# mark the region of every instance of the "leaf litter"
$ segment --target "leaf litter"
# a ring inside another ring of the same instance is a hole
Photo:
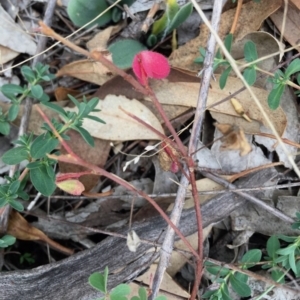
[[[123,112],[120,108],[137,116],[162,134],[166,131],[155,108],[149,104],[149,98],[143,96],[127,85],[122,88],[122,80],[103,66],[90,60],[73,61],[67,65],[61,65],[57,73],[61,84],[67,84],[66,77],[71,76],[83,81],[101,86],[97,92],[101,99],[98,107],[101,111],[97,115],[107,123],[101,125],[90,120],[83,125],[96,139],[95,149],[91,150],[84,147],[84,143],[75,134],[71,133],[72,148],[83,154],[83,158],[100,166],[109,165],[112,171],[122,175],[120,166],[127,154],[138,155],[147,144],[162,139],[148,128],[142,126]],[[218,85],[219,75],[215,74],[216,81],[212,78],[207,105],[207,113],[218,123],[213,138],[214,142],[206,147],[199,142],[200,151],[196,153],[198,167],[212,169],[225,174],[236,174],[249,169],[267,164],[273,161],[271,154],[276,152],[281,162],[289,169],[289,164],[275,139],[268,138],[260,133],[272,133],[247,92],[241,92],[229,101],[218,103],[223,99],[229,96],[244,85],[231,74],[224,89],[220,90]],[[199,46],[205,46],[209,31],[202,24],[199,36],[178,49],[173,51],[169,60],[173,67],[168,78],[159,81],[150,80],[150,84],[171,119],[180,118],[184,112],[196,107],[199,89],[199,79],[194,75],[201,67],[193,61],[199,54]],[[271,15],[271,19],[280,30],[278,19],[282,17],[281,2],[265,0],[258,3],[250,1],[243,4],[232,52],[236,60],[243,56],[242,48],[247,41],[252,41],[256,44],[259,57],[278,51],[282,45],[270,33],[256,32],[267,17]],[[126,191],[115,188],[113,195],[120,198],[98,200],[82,207],[69,203],[72,210],[59,216],[64,220],[87,225],[113,226],[123,219],[117,214],[124,209],[122,197]],[[139,186],[149,194],[153,193],[157,195],[176,192],[178,177],[173,172],[163,171],[156,159],[146,158],[135,167],[126,170],[127,179],[134,185]],[[274,124],[279,135],[291,141],[298,142],[298,116],[291,90],[286,90],[283,96],[281,107],[274,111],[269,109],[267,103],[269,83],[262,79],[257,82],[253,90]],[[229,218],[232,222],[228,231],[233,232],[244,231],[263,234],[267,236],[278,233],[293,234],[286,222],[275,225],[279,220],[268,213],[258,212],[249,205],[233,212]],[[23,41],[17,51],[12,44],[0,40],[3,64],[21,53],[35,54],[35,43],[23,32],[16,29],[16,25],[11,24],[11,29],[6,29],[5,36],[9,33]],[[98,48],[109,56],[107,48],[110,39],[126,25],[108,26],[93,38],[89,36],[87,47]],[[17,236],[34,240],[40,239],[50,243],[49,238],[20,220],[11,222],[11,231]],[[288,15],[287,30],[283,33],[287,41],[292,45],[296,45],[292,22],[298,27],[298,23],[294,16],[299,12],[297,6],[293,6]],[[229,9],[222,14],[219,36],[223,39],[230,29],[235,9]],[[87,191],[108,186],[103,178],[99,179],[89,174],[84,183]],[[39,129],[43,121],[39,117],[34,107],[29,127],[36,135],[40,133]],[[124,147],[130,152],[120,152],[111,158],[110,149],[110,141],[122,141]],[[221,190],[220,186],[211,185],[206,179],[200,179],[197,184],[201,190]],[[299,201],[295,198],[284,201],[279,197],[278,208],[285,210],[284,206],[296,206]],[[274,59],[269,59],[258,64],[260,68],[270,70],[275,66]],[[86,233],[81,235],[79,228],[72,231],[75,241],[89,239]],[[59,172],[80,172],[78,168],[59,164]],[[44,227],[45,232],[51,236],[62,226],[58,222],[49,226],[57,229],[48,230]],[[242,235],[243,242],[230,242],[239,247],[248,242],[249,236]],[[141,208],[139,220],[151,217]],[[60,103],[67,111],[73,111],[66,102]],[[290,145],[289,150],[292,155],[296,154],[297,149]],[[19,231],[20,226],[28,229],[26,234]],[[173,198],[162,204],[166,209]],[[44,220],[40,219],[36,225],[43,227]],[[118,224],[125,225],[129,214],[124,214],[125,222]],[[149,170],[149,165],[154,168],[154,177]],[[76,86],[67,87],[76,93]],[[1,102],[2,109],[7,111],[7,106]],[[215,235],[210,227],[207,234]],[[188,298],[185,291],[177,292]],[[51,111],[51,117],[57,118],[56,114]],[[102,218],[102,222],[95,222],[96,218]],[[20,123],[21,111],[16,124]],[[167,292],[174,288],[166,287]],[[138,206],[145,205],[142,200]],[[179,268],[171,273],[180,272]],[[267,148],[261,149],[260,144]],[[239,227],[242,221],[246,223]],[[67,238],[67,234],[62,235]]]

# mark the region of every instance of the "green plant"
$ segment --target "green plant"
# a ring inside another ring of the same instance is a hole
[[[300,236],[291,237],[289,236],[279,235],[277,236],[272,236],[267,240],[266,250],[267,254],[263,258],[265,260],[262,265],[262,269],[270,269],[272,279],[276,282],[284,284],[285,282],[285,275],[291,271],[293,272],[295,278],[300,278]],[[251,290],[247,282],[249,277],[245,274],[230,269],[210,262],[206,262],[205,267],[208,272],[213,275],[212,281],[218,285],[217,289],[210,290],[204,293],[202,297],[212,300],[231,300],[229,292],[229,285],[231,285],[232,290],[242,297],[247,297],[251,295]],[[260,249],[254,249],[245,253],[239,265],[240,269],[245,270],[254,266],[261,261],[262,253]],[[296,213],[297,220],[292,226],[293,229],[300,229],[300,212]],[[281,240],[285,242],[284,246],[282,247],[279,240]]]
[[[89,278],[89,283],[92,287],[105,294],[104,297],[98,298],[96,299],[99,300],[109,299],[112,300],[127,300],[130,293],[130,286],[126,284],[121,284],[117,286],[110,291],[107,290],[108,276],[108,271],[109,273],[108,267],[106,267],[103,273],[96,272],[90,275]],[[144,287],[140,287],[138,292],[138,296],[134,296],[129,299],[133,300],[146,300],[148,299],[148,295],[147,291]],[[154,299],[157,300],[166,300],[168,299],[164,296],[159,296]]]
[[[291,81],[291,77],[296,73],[300,72],[300,59],[298,58],[292,61],[286,69],[285,72],[279,69],[273,74],[266,71],[260,69],[257,65],[258,56],[256,46],[252,41],[247,41],[244,46],[244,58],[247,63],[243,71],[243,76],[249,85],[253,85],[256,81],[257,71],[263,72],[270,76],[270,80],[273,84],[273,87],[268,97],[268,104],[271,109],[274,110],[278,108],[280,104],[280,100],[285,89],[286,85],[296,86]],[[215,56],[213,65],[214,71],[219,67],[222,66],[224,69],[219,79],[219,83],[221,90],[225,87],[227,80],[232,68],[229,62],[224,58],[219,49]],[[230,54],[232,42],[232,35],[230,34],[224,39],[224,45]],[[206,55],[206,52],[204,48],[199,48],[200,56],[193,61],[199,63],[203,63]],[[297,80],[300,86],[300,75],[298,75]]]
[[[214,290],[208,291],[202,296],[203,298],[216,299],[231,300],[229,295],[229,291],[228,287],[230,284],[232,288],[240,297],[249,297],[251,294],[251,290],[247,283],[248,279],[248,276],[242,273],[225,268],[224,267],[215,265],[211,263],[207,262],[205,265],[206,270],[210,273],[215,276],[215,282],[219,284],[219,288]],[[262,252],[258,249],[254,249],[245,253],[240,262],[239,267],[242,269],[247,269],[252,267],[261,260]]]
[[[24,264],[22,263],[27,262],[29,264],[31,264],[35,263],[35,260],[31,253],[28,253],[26,252],[20,256],[20,264]]]
[[[83,26],[88,23],[94,19],[108,8],[112,4],[117,0],[108,1],[102,0],[92,0],[88,1],[84,0],[70,0],[68,3],[67,12],[71,20],[75,25],[79,27]],[[116,22],[120,21],[122,16],[122,12],[119,8],[115,6],[97,18],[97,19],[87,26],[89,28],[95,25],[102,26],[107,24],[112,21]],[[123,6],[125,4],[129,6],[133,4],[135,0],[123,0],[118,3],[119,6]]]
[[[151,47],[155,45],[160,39],[162,39],[171,32],[182,24],[190,15],[192,13],[193,7],[192,3],[188,3],[180,7],[177,2],[177,0],[166,0],[166,10],[162,17],[154,22],[152,28],[151,33],[147,40],[147,45]]]
[[[6,152],[2,157],[3,162],[9,165],[13,165],[18,164],[24,160],[29,161],[23,174],[17,173],[12,177],[6,177],[7,183],[0,186],[0,207],[4,206],[8,204],[18,211],[23,211],[24,207],[17,199],[28,200],[28,196],[24,190],[26,183],[28,172],[31,181],[35,188],[44,195],[48,196],[52,194],[56,188],[55,179],[55,173],[52,166],[57,162],[46,155],[56,150],[59,143],[59,138],[51,131],[55,128],[61,138],[67,140],[67,130],[72,129],[78,131],[86,142],[91,146],[95,144],[92,137],[82,126],[84,118],[88,118],[98,122],[105,123],[100,118],[90,115],[90,113],[100,111],[96,109],[99,99],[94,97],[88,101],[84,96],[82,103],[75,98],[69,95],[70,99],[78,109],[78,113],[72,112],[67,112],[59,106],[49,101],[49,97],[44,92],[42,87],[39,83],[53,79],[55,77],[48,72],[48,66],[38,65],[34,68],[22,67],[22,74],[29,84],[27,88],[12,84],[5,85],[1,87],[1,91],[11,100],[12,104],[7,113],[1,115],[2,118],[0,124],[4,124],[5,132],[9,132],[9,122],[14,120],[19,110],[20,104],[23,99],[28,96],[39,100],[41,104],[49,108],[58,113],[62,122],[55,119],[52,120],[52,128],[46,123],[43,125],[44,133],[34,138],[32,134],[23,134],[15,143],[16,147]]]
[[[14,244],[16,240],[17,239],[13,236],[9,235],[5,235],[1,238],[0,239],[0,248],[5,248]]]

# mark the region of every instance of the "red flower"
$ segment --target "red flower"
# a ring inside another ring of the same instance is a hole
[[[170,71],[170,66],[166,57],[158,53],[146,50],[138,53],[134,56],[132,67],[135,74],[139,81],[143,85],[148,85],[148,78],[162,79],[168,76]]]

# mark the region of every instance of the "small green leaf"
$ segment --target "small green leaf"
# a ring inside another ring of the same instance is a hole
[[[8,122],[4,121],[1,120],[0,123],[0,133],[4,135],[8,135],[10,131],[10,124]]]
[[[202,296],[202,298],[209,298],[214,295],[220,292],[218,291],[220,290],[212,290],[210,291],[206,291]]]
[[[140,287],[138,292],[140,299],[141,300],[147,300],[148,298],[146,289],[144,287]]]
[[[225,86],[229,75],[232,69],[232,67],[230,66],[224,70],[219,79],[219,83],[220,89],[223,89]]]
[[[268,97],[268,104],[270,108],[270,109],[274,110],[278,108],[279,106],[282,95],[285,89],[285,85],[280,85],[276,88],[273,88]]]
[[[19,201],[15,200],[10,200],[9,203],[11,207],[20,212],[23,212],[24,211],[24,207],[23,206]]]
[[[94,142],[93,138],[88,131],[81,127],[74,127],[76,126],[72,127],[72,128],[80,133],[83,138],[88,144],[89,145],[92,147],[94,147]]]
[[[167,300],[167,297],[163,295],[159,295],[161,296],[157,296],[154,300]]]
[[[9,109],[8,112],[8,120],[10,121],[14,121],[17,117],[19,110],[20,107],[19,104],[12,104]]]
[[[228,51],[230,54],[232,45],[233,38],[233,34],[228,34],[225,38],[224,43],[225,47]]]
[[[42,86],[37,84],[35,86],[34,84],[31,88],[31,93],[34,98],[39,99],[42,97],[44,92]]]
[[[16,242],[16,238],[14,236],[10,235],[4,235],[0,240],[0,248],[4,248],[12,245]]]
[[[2,157],[3,162],[6,164],[11,165],[15,165],[20,163],[23,161],[28,159],[28,151],[23,147],[18,147],[11,149],[6,152],[5,153]]]
[[[21,68],[21,72],[22,74],[29,83],[33,83],[35,81],[36,77],[36,76],[32,69],[28,66],[22,66]]]
[[[24,90],[24,88],[19,85],[13,84],[6,84],[2,86],[0,90],[1,90],[1,91],[4,95],[8,95],[23,94]]]
[[[59,143],[58,139],[51,137],[47,134],[43,134],[43,135],[38,136],[33,142],[31,146],[30,153],[30,154],[33,158],[38,159],[43,157],[47,154],[54,150],[58,145]]]
[[[245,283],[247,282],[249,277],[248,276],[248,275],[238,272],[235,272],[234,274],[237,279]]]
[[[40,103],[47,107],[56,112],[62,116],[66,116],[66,113],[64,109],[58,105],[55,104],[51,102],[46,102],[44,101]]]
[[[49,176],[47,169],[45,165],[40,165],[40,167],[39,168],[31,169],[30,172],[30,178],[32,183],[37,190],[45,196],[50,196],[54,191],[56,187],[55,182],[55,178]]]
[[[110,299],[113,300],[127,300],[127,296],[126,298],[125,296],[130,294],[130,286],[126,284],[121,284],[116,287],[110,292]]]
[[[249,268],[253,266],[261,260],[262,254],[261,250],[257,249],[252,249],[245,253],[241,260],[242,264],[243,262],[243,267],[248,268]]]
[[[289,264],[294,273],[297,274],[297,270],[295,256],[295,251],[294,251],[290,253],[289,256]]]
[[[284,248],[277,250],[276,253],[282,255],[287,256],[285,255],[290,255],[291,253],[295,253],[294,252],[297,247],[297,245],[296,244],[292,244]]]
[[[245,283],[237,279],[234,275],[234,274],[230,276],[229,280],[233,289],[236,293],[242,297],[247,297],[251,295],[251,290],[249,286]]]
[[[293,60],[289,65],[284,73],[285,73],[285,77],[288,78],[295,73],[300,71],[300,59],[298,58],[297,58]]]
[[[288,236],[280,234],[276,236],[279,238],[279,239],[284,241],[288,243],[294,243],[298,237],[296,236],[292,237],[294,236]]]
[[[94,288],[104,293],[107,293],[107,288],[105,279],[104,275],[98,272],[95,272],[89,276],[89,284]]]
[[[256,60],[258,57],[257,51],[256,49],[256,45],[251,41],[249,41],[245,43],[244,48],[244,53],[245,59],[247,62],[251,62]]]
[[[171,32],[175,29],[177,28],[189,17],[193,10],[193,6],[192,3],[188,3],[184,5],[183,5],[176,14],[169,24],[166,30],[167,34]]]
[[[271,276],[274,281],[284,284],[282,283],[285,283],[284,274],[285,273],[279,270],[274,270],[271,272]]]
[[[215,265],[211,263],[205,263],[205,267],[208,272],[214,275],[218,275],[222,277],[226,276],[230,271],[230,270],[224,267]]]
[[[276,251],[279,249],[280,249],[280,242],[276,235],[272,236],[268,239],[267,244],[266,246],[268,255],[273,259],[276,257],[277,257]]]
[[[232,300],[229,293],[227,284],[225,283],[222,288],[221,291],[221,292],[223,299],[221,300]]]
[[[254,66],[249,66],[251,67],[248,67],[244,70],[243,75],[243,76],[247,83],[251,86],[255,83],[256,79],[256,70]]]

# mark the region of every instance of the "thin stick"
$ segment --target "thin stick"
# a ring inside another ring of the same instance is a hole
[[[238,0],[237,6],[234,18],[230,32],[232,34],[234,34],[236,29],[239,17],[241,12],[243,1],[244,0]]]

